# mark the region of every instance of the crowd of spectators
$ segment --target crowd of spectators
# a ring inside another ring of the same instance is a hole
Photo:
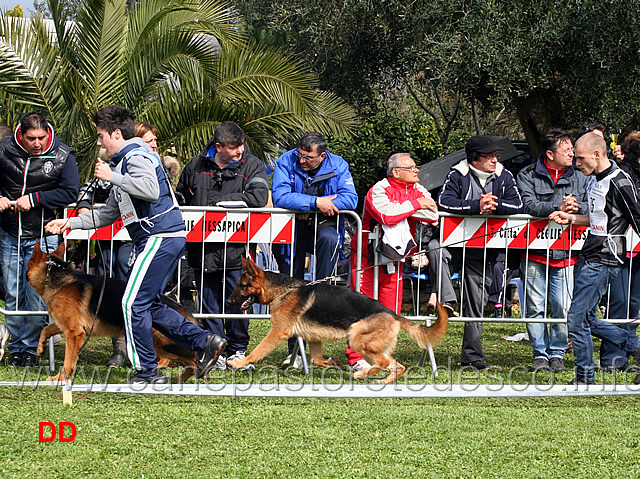
[[[544,135],[540,156],[514,176],[500,161],[501,147],[491,135],[474,135],[466,142],[464,159],[452,166],[435,200],[419,182],[416,162],[408,152],[392,153],[386,163],[386,177],[372,186],[364,199],[363,230],[353,235],[350,286],[378,300],[393,312],[401,315],[404,262],[421,244],[436,299],[459,310],[465,319],[460,366],[475,370],[490,369],[482,345],[483,316],[491,295],[501,291],[507,269],[499,250],[478,248],[442,249],[439,243],[439,212],[475,216],[526,214],[564,224],[590,226],[581,255],[562,250],[523,250],[516,264],[525,287],[521,301],[523,316],[537,320],[526,324],[532,351],[532,370],[565,371],[564,356],[572,340],[576,362],[576,383],[593,383],[592,335],[601,337],[600,366],[607,371],[636,371],[628,360],[640,358],[635,322],[617,325],[606,322],[607,318],[637,319],[640,306],[640,269],[622,236],[631,225],[638,232],[640,210],[637,199],[640,186],[640,133],[632,132],[612,152],[607,146],[602,125],[589,124],[576,141],[570,132],[553,128]],[[26,266],[36,239],[52,250],[57,246],[63,229],[84,227],[94,202],[118,202],[104,210],[128,208],[136,214],[146,211],[140,201],[164,201],[159,218],[174,210],[172,204],[203,206],[265,207],[271,199],[265,165],[248,150],[244,131],[231,121],[221,123],[200,155],[190,160],[181,173],[156,166],[142,173],[153,176],[166,199],[154,199],[135,190],[123,196],[128,174],[136,175],[149,160],[155,166],[158,132],[153,125],[139,121],[125,139],[121,128],[98,128],[99,142],[108,152],[96,166],[97,181],[79,187],[77,165],[69,147],[58,141],[52,127],[40,113],[26,114],[14,132],[9,128],[0,143],[0,165],[6,173],[0,178],[0,254],[3,296],[7,310],[38,311],[44,307],[26,280]],[[273,205],[297,212],[294,241],[290,247],[273,250],[280,272],[304,279],[309,255],[313,255],[312,280],[334,279],[345,236],[344,211],[355,211],[358,200],[349,166],[343,158],[330,152],[322,135],[311,131],[276,160],[271,189]],[[189,267],[194,269],[200,312],[211,314],[240,314],[225,302],[239,281],[242,254],[256,254],[253,246],[219,243],[192,244],[186,246]],[[99,271],[132,282],[131,271],[149,236],[179,237],[180,221],[165,225],[168,215],[150,226],[168,231],[149,231],[139,222],[131,228],[139,244],[131,251],[135,242],[105,242]],[[204,343],[213,341],[223,349],[209,368],[226,369],[226,361],[244,358],[249,341],[248,319],[204,319],[204,332],[189,344],[195,349],[208,349]],[[29,366],[37,364],[35,349],[46,317],[9,315],[5,318],[10,334],[8,365]],[[114,354],[108,365],[122,366],[126,352],[137,364],[139,382],[163,381],[152,352],[147,348],[145,332],[125,344],[124,338],[113,338]],[[65,224],[56,219],[62,207],[77,201],[81,219]],[[352,371],[369,367],[368,360],[347,347],[346,358]],[[292,357],[296,338],[291,338],[285,367],[301,367],[300,357]],[[455,263],[461,268],[461,294],[457,294],[451,279]],[[172,265],[183,255],[177,241],[164,240],[171,248]],[[362,272],[357,276],[354,251],[362,244]],[[568,319],[568,323],[540,321],[547,317]],[[128,162],[130,149],[140,152],[135,162]],[[137,328],[146,328],[149,319],[142,315]],[[171,189],[171,181],[179,176],[175,193]],[[602,296],[606,299],[606,309],[599,307]]]

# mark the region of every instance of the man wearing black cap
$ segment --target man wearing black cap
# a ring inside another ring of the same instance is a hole
[[[499,153],[502,149],[491,136],[479,135],[470,138],[465,146],[466,158],[453,166],[442,188],[438,198],[439,209],[453,214],[464,215],[507,215],[519,213],[522,207],[522,201],[512,174],[499,163]],[[464,317],[481,318],[488,299],[492,277],[493,265],[498,252],[494,250],[487,250],[486,259],[482,249],[468,248],[465,255],[463,289]],[[482,322],[465,322],[461,359],[462,366],[482,370],[490,368],[484,361],[481,339]]]

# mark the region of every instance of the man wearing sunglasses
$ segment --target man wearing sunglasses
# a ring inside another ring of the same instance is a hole
[[[276,162],[273,178],[272,189],[274,206],[300,212],[297,216],[293,260],[293,276],[304,280],[305,259],[307,253],[314,254],[316,259],[314,280],[332,276],[338,259],[341,241],[344,231],[344,220],[338,214],[339,210],[354,210],[358,200],[349,166],[343,158],[328,152],[325,139],[319,132],[309,132],[299,139],[297,148],[287,151]],[[283,267],[281,273],[289,274],[289,270]],[[290,340],[290,351],[294,344]],[[278,265],[283,265],[285,261],[280,261]]]

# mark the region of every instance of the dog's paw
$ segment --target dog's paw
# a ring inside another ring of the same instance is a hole
[[[227,360],[226,365],[227,363],[227,366],[233,369],[240,369],[250,364],[250,362],[245,359],[243,360],[237,360],[231,361]]]
[[[366,378],[367,376],[368,378],[368,369],[364,369],[353,373],[352,376],[354,380],[361,380]]]
[[[65,381],[65,376],[61,373],[56,374],[58,375],[47,377],[45,381],[50,382],[58,382]]]
[[[315,366],[326,368],[341,368],[342,364],[339,360],[335,360],[331,358],[324,360],[312,361]]]

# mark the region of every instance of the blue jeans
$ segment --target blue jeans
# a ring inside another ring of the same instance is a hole
[[[529,260],[528,265],[523,257],[521,268],[526,274],[525,294],[526,298],[526,314],[528,318],[545,318],[545,308],[552,318],[566,318],[570,303],[570,296],[573,290],[573,266],[563,267],[548,267],[544,264]],[[547,328],[547,323],[527,323],[527,329],[534,359],[542,358],[549,359],[554,357],[562,358],[568,345],[568,332],[566,323],[550,323]],[[548,272],[548,288],[547,285],[547,270]]]
[[[307,253],[316,254],[316,262],[315,279],[319,280],[332,275],[339,257],[340,241],[339,234],[335,226],[318,227],[317,233],[313,225],[308,225],[304,222],[300,221],[296,224],[296,233],[294,249],[294,277],[300,279],[304,279],[305,259]],[[288,270],[283,273],[289,274]]]
[[[609,319],[616,319],[637,318],[640,310],[640,257],[634,259],[631,269],[629,262],[623,267],[619,275],[611,282],[610,287],[609,303],[607,310],[607,315]],[[601,367],[622,367],[628,360],[628,356],[627,352],[623,351],[607,340],[603,340],[601,344],[600,353],[600,363]],[[638,324],[636,323],[629,322],[616,325],[621,328],[626,329],[635,334]],[[631,286],[629,292],[629,280],[631,276]]]
[[[26,275],[28,263],[32,255],[36,239],[21,239],[18,244],[18,238],[9,234],[0,228],[0,265],[2,269],[2,279],[5,290],[5,310],[10,311],[46,311],[46,307],[41,298],[29,284]],[[9,353],[26,353],[35,354],[41,331],[47,323],[47,317],[42,315],[33,316],[13,315],[6,315],[6,324],[11,334],[11,339],[8,344]],[[58,236],[47,236],[46,241],[49,251],[53,252],[59,246],[60,240]],[[46,252],[48,248],[41,242],[42,250]]]
[[[598,318],[595,313],[596,307],[611,281],[620,273],[621,267],[607,266],[597,263],[586,261],[581,267],[577,274],[572,303],[568,315],[568,332],[573,344],[576,375],[591,382],[595,379],[593,359],[593,345],[591,335],[608,340],[627,353],[632,354],[638,345],[638,339],[635,334]]]

